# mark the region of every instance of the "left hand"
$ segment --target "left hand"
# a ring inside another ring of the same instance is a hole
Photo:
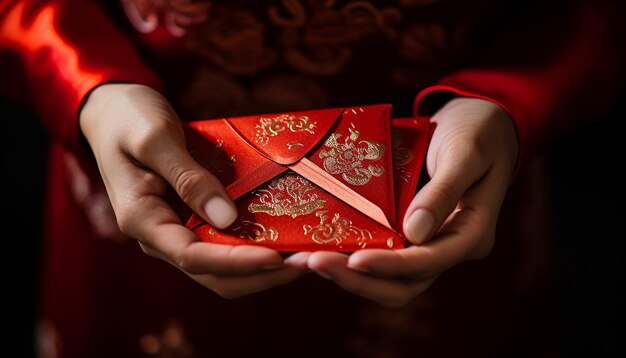
[[[402,307],[428,289],[438,276],[446,270],[463,261],[484,258],[490,253],[494,242],[498,216],[517,161],[518,145],[514,124],[506,112],[497,105],[485,100],[470,98],[456,98],[447,103],[431,118],[436,125],[426,159],[427,170],[431,179],[415,196],[406,213],[402,230],[412,245],[400,250],[368,249],[358,251],[349,256],[344,254],[332,252],[315,252],[308,259],[309,268],[334,282],[346,290],[389,307]]]

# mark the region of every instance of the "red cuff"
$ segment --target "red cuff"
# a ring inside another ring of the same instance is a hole
[[[117,82],[144,84],[160,91],[162,90],[161,80],[142,61],[132,44],[120,30],[115,27],[97,3],[90,1],[67,0],[46,2],[22,1],[2,8],[0,12],[0,49],[20,58],[32,103],[54,140],[71,150],[81,149],[80,131],[78,127],[78,114],[83,102],[88,94],[96,87],[104,83]]]

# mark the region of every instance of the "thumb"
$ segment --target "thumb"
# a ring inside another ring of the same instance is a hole
[[[152,161],[152,168],[172,186],[180,198],[196,213],[209,223],[218,228],[225,228],[234,222],[237,216],[237,210],[232,200],[227,193],[218,178],[197,163],[189,153],[180,146],[170,145],[169,149],[161,152],[158,159]]]
[[[408,208],[404,218],[403,230],[408,240],[414,244],[421,244],[428,240],[433,233],[441,226],[457,207],[466,190],[481,176],[477,172],[476,167],[465,162],[462,166],[447,161],[447,163],[438,163],[436,172],[428,183],[418,191]],[[472,168],[469,173],[465,169]]]
[[[237,218],[237,208],[217,177],[198,163],[186,149],[184,142],[184,134],[179,131],[169,131],[166,135],[160,137],[158,143],[160,147],[150,151],[150,161],[159,175],[163,177],[174,189],[179,197],[197,214],[213,226],[220,229],[230,226]]]

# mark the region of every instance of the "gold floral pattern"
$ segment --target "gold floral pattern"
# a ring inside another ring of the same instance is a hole
[[[356,240],[359,247],[364,248],[367,246],[367,241],[372,239],[372,233],[368,230],[359,228],[353,225],[352,221],[335,213],[330,222],[328,222],[327,210],[321,210],[316,212],[316,216],[320,218],[320,222],[317,226],[303,225],[304,235],[310,235],[312,240],[313,241],[319,244],[325,244],[334,242],[338,245],[349,239]]]
[[[338,141],[343,135],[339,133],[332,133],[325,142],[325,146],[330,150],[322,150],[319,155],[319,159],[324,159],[323,164],[325,170],[331,174],[340,174],[344,181],[353,185],[364,185],[368,183],[372,177],[378,177],[384,175],[384,167],[371,164],[367,165],[364,161],[376,161],[382,158],[385,149],[384,145],[368,140],[357,141],[360,136],[360,132],[351,124],[349,131],[343,142]]]
[[[312,122],[308,116],[297,116],[284,114],[279,116],[270,118],[266,117],[259,118],[259,124],[256,125],[257,130],[255,136],[255,142],[263,146],[267,145],[271,137],[277,136],[281,132],[288,128],[292,132],[307,132],[314,135],[313,129],[317,126],[316,122]]]
[[[238,233],[239,237],[248,239],[256,243],[258,243],[269,240],[270,241],[277,241],[279,237],[279,232],[273,227],[266,228],[263,224],[246,220],[242,220],[239,225],[233,228],[232,230]]]
[[[248,210],[253,213],[265,213],[271,216],[290,216],[294,218],[301,215],[306,215],[324,207],[326,201],[320,198],[317,193],[317,187],[307,180],[299,175],[291,173],[272,180],[265,188],[252,191],[258,198],[258,202],[249,204]]]
[[[401,166],[409,164],[413,159],[414,157],[413,152],[408,148],[400,147],[398,148],[394,148],[393,153],[393,161],[394,165]]]

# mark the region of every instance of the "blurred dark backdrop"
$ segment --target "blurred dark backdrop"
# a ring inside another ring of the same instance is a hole
[[[562,329],[565,356],[613,357],[625,352],[624,346],[623,301],[625,249],[624,243],[624,144],[626,137],[621,127],[626,117],[626,95],[622,97],[602,120],[592,123],[564,136],[549,148],[551,192],[556,217],[558,278]],[[35,321],[42,226],[42,200],[44,193],[47,137],[40,123],[32,112],[0,98],[0,117],[2,121],[2,158],[3,218],[1,303],[2,307],[2,357],[29,357],[35,355],[33,334]]]
[[[577,357],[607,357],[626,356],[624,318],[624,306],[626,302],[624,293],[626,252],[625,240],[624,179],[624,149],[626,142],[624,123],[626,119],[626,89],[601,121],[584,126],[565,136],[549,149],[552,199],[555,212],[557,241],[557,262],[563,330],[568,356]]]

